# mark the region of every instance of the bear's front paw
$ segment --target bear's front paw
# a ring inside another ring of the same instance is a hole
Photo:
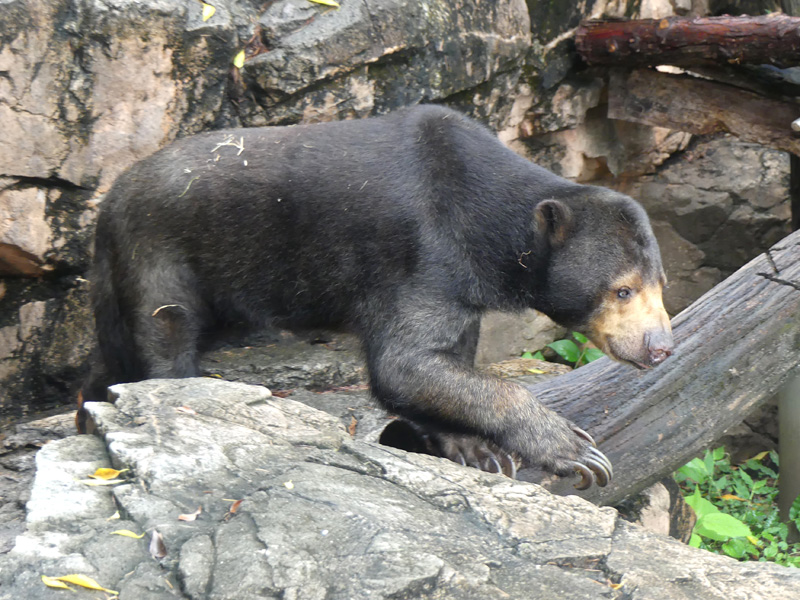
[[[442,432],[434,428],[403,419],[397,419],[389,424],[382,433],[379,440],[381,444],[413,452],[428,454],[444,458],[465,466],[470,466],[489,473],[501,473],[513,479],[517,478],[518,458],[491,441],[475,435]]]
[[[601,451],[597,449],[596,444],[591,436],[586,432],[575,425],[571,425],[571,429],[577,436],[581,438],[589,445],[584,446],[584,451],[577,460],[573,461],[573,467],[574,471],[581,475],[581,481],[574,486],[577,489],[582,490],[587,489],[594,483],[601,487],[605,487],[613,476],[613,468],[611,462]]]

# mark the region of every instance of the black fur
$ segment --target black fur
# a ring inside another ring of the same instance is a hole
[[[472,370],[480,317],[486,309],[515,310],[533,307],[576,329],[585,323],[616,276],[633,268],[650,280],[663,277],[658,250],[644,212],[632,199],[608,190],[567,182],[511,152],[483,127],[450,110],[428,105],[373,119],[304,126],[217,131],[182,139],[134,166],[117,181],[103,203],[97,226],[93,298],[101,363],[83,391],[87,400],[96,399],[107,384],[157,377],[197,376],[197,338],[220,319],[244,319],[257,326],[267,322],[288,328],[332,328],[353,331],[363,340],[373,395],[391,411],[447,431],[478,435],[560,474],[590,459],[590,445],[568,422],[542,406],[524,388],[479,374]]]

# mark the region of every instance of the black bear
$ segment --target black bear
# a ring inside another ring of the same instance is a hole
[[[82,393],[85,400],[106,400],[106,385],[149,378],[198,376],[198,337],[221,319],[241,319],[258,326],[269,322],[288,329],[319,328],[349,330],[361,338],[373,395],[391,412],[457,440],[473,435],[559,475],[579,471],[582,486],[607,483],[612,467],[587,434],[539,403],[526,388],[473,371],[480,318],[486,309],[515,310],[532,307],[571,329],[585,332],[610,357],[643,368],[660,364],[672,351],[671,328],[661,300],[665,278],[659,250],[644,210],[631,198],[603,188],[570,183],[506,149],[486,128],[445,107],[421,106],[378,118],[310,125],[215,131],[181,139],[132,167],[117,180],[101,206],[96,232],[92,299],[100,359]]]

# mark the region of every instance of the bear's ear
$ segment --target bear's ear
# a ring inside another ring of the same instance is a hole
[[[551,199],[542,201],[535,206],[534,213],[534,225],[536,234],[545,237],[553,245],[557,246],[562,244],[566,241],[573,219],[573,214],[570,208],[565,204],[559,200]]]

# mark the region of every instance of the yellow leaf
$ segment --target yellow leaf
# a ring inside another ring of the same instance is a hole
[[[752,460],[760,461],[761,460],[769,454],[769,451],[764,451],[760,453],[759,453],[752,458]]]
[[[528,372],[535,374],[541,374],[546,373],[542,370],[538,369],[527,369]]]
[[[120,519],[121,518],[119,512],[120,511],[116,511],[111,517],[107,518],[107,521]]]
[[[762,545],[761,541],[757,538],[751,535],[746,536],[746,538],[754,545],[758,547],[762,547]]]
[[[216,10],[214,6],[203,2],[202,19],[204,22],[209,20],[215,13]]]
[[[47,587],[63,589],[67,589],[72,591],[76,591],[71,588],[64,583],[55,578],[49,577],[42,574],[41,578],[43,582]]]
[[[245,51],[243,50],[237,54],[233,60],[233,62],[234,66],[240,69],[243,67],[245,59]]]
[[[145,534],[143,533],[138,535],[133,532],[129,530],[118,530],[111,532],[111,535],[118,535],[131,538],[137,539],[141,539]]]
[[[101,586],[94,580],[87,576],[79,574],[73,574],[56,578],[55,579],[90,589],[107,592],[113,594],[118,594],[118,592],[113,590],[108,589]]]
[[[334,0],[308,0],[311,1],[311,2],[324,5],[339,8],[340,5]]]
[[[93,475],[88,475],[89,479],[90,478],[96,479],[109,480],[117,478],[121,474],[129,469],[118,470],[110,468],[98,468]]]
[[[744,501],[746,500],[742,498],[732,494],[725,494],[720,496],[720,499],[727,500],[735,500]]]
[[[287,489],[292,490],[294,487],[294,485],[292,481],[290,480],[285,482],[284,481],[284,485]]]

